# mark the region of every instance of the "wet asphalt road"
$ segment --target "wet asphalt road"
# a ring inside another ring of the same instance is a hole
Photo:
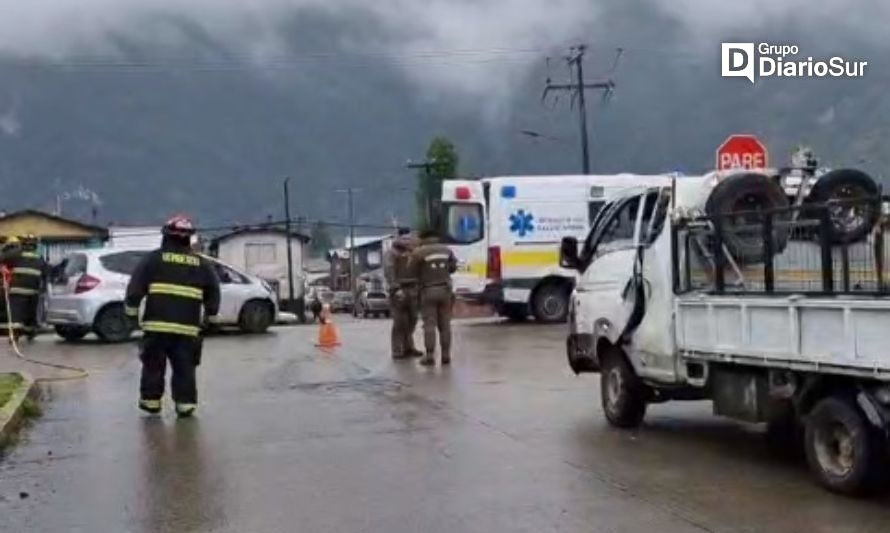
[[[458,328],[456,361],[452,369],[421,369],[412,362],[393,364],[387,354],[387,321],[341,322],[345,347],[330,355],[312,347],[315,328],[281,329],[262,337],[223,336],[208,340],[200,373],[202,405],[197,419],[178,422],[168,411],[163,418],[144,417],[134,408],[139,368],[134,346],[62,345],[47,338],[29,349],[30,355],[85,365],[93,375],[86,381],[50,385],[43,417],[27,430],[21,443],[0,461],[0,530],[20,532],[432,532],[694,532],[698,531],[805,532],[890,532],[890,500],[856,501],[833,496],[812,485],[803,466],[770,456],[757,429],[712,417],[707,403],[654,406],[640,431],[622,432],[607,427],[599,409],[597,377],[574,377],[563,362],[562,328],[467,322]]]

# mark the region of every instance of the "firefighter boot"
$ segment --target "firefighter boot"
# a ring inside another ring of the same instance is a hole
[[[432,353],[428,353],[420,359],[419,363],[423,366],[427,366],[427,367],[436,365],[435,364],[435,359],[433,354]]]
[[[176,413],[179,418],[188,418],[193,415],[197,408],[197,404],[177,403],[176,406]]]
[[[150,414],[160,414],[162,407],[162,401],[158,399],[159,400],[151,400],[141,399],[138,405],[140,409]]]

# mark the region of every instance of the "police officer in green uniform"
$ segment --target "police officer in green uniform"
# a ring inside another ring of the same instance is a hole
[[[415,272],[411,267],[412,252],[414,247],[413,241],[409,235],[405,234],[396,239],[393,245],[391,293],[390,302],[393,316],[392,337],[392,351],[394,359],[404,359],[423,355],[414,345],[414,332],[417,327],[419,298],[418,289],[418,280]]]
[[[200,364],[202,313],[208,318],[218,313],[220,298],[219,281],[212,264],[205,258],[193,252],[189,241],[196,231],[188,217],[175,216],[163,226],[163,239],[161,248],[148,254],[137,267],[127,288],[126,299],[126,311],[129,316],[136,317],[142,300],[147,299],[141,325],[144,333],[143,345],[140,357],[143,365],[141,379],[139,408],[153,414],[160,412],[165,383],[166,363],[169,358],[172,369],[171,387],[177,415],[181,417],[191,416],[197,407],[196,367]]]
[[[422,243],[411,255],[411,267],[419,283],[421,312],[423,321],[424,339],[426,353],[419,363],[425,366],[435,365],[435,354],[437,330],[441,349],[441,361],[444,366],[451,363],[451,323],[453,299],[451,276],[457,269],[457,260],[450,248],[440,243],[434,231],[426,231],[421,235]]]

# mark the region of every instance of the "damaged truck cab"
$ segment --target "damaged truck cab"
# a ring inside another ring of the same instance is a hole
[[[722,172],[700,177],[653,177],[612,197],[599,214],[584,242],[568,237],[561,242],[560,264],[579,273],[570,304],[567,350],[569,364],[576,373],[600,372],[601,402],[608,422],[619,428],[640,426],[648,405],[673,400],[712,400],[715,414],[755,423],[766,423],[769,440],[783,446],[802,447],[815,477],[828,489],[843,493],[860,493],[875,488],[887,472],[887,448],[890,413],[890,348],[886,341],[890,323],[890,288],[885,282],[884,222],[880,220],[855,242],[838,243],[833,233],[837,216],[871,218],[882,209],[880,197],[860,196],[819,204],[791,205],[776,182],[759,172]]]

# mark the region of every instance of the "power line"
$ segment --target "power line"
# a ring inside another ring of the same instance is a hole
[[[402,65],[421,64],[430,62],[452,64],[481,64],[500,61],[527,61],[520,56],[530,56],[553,53],[566,45],[555,45],[517,48],[505,47],[434,49],[415,51],[321,51],[299,52],[286,55],[259,57],[231,54],[224,58],[212,60],[176,57],[158,57],[154,59],[134,60],[96,56],[75,56],[60,60],[43,59],[32,57],[10,57],[9,62],[15,65],[65,69],[70,70],[93,69],[173,70],[218,71],[249,69],[272,70],[280,69],[285,70],[312,63],[358,68],[380,66],[367,60],[388,60]],[[624,52],[653,54],[678,58],[682,57],[713,61],[714,55],[682,48],[650,48],[601,43],[596,48],[613,50],[620,47]]]
[[[210,234],[243,230],[272,229],[285,229],[287,220],[267,220],[262,222],[250,223],[234,223],[210,226],[197,226],[196,231],[201,233]],[[321,219],[297,218],[301,223],[309,225],[321,224],[328,227],[337,228],[349,228],[388,231],[393,231],[392,223],[373,224],[355,221],[352,225],[347,222],[325,220]],[[135,232],[127,232],[123,237],[154,236],[159,234],[162,225],[158,224],[156,230],[147,230]],[[111,226],[125,228],[128,226]]]
[[[326,51],[297,53],[288,55],[259,57],[239,55],[229,55],[225,58],[214,60],[204,60],[192,58],[164,57],[142,60],[129,60],[110,57],[72,57],[61,60],[46,60],[38,58],[9,58],[12,64],[48,67],[85,68],[180,68],[193,69],[266,68],[287,67],[310,63],[332,63],[353,62],[357,59],[415,60],[430,60],[464,58],[472,62],[490,60],[496,57],[504,57],[522,55],[535,55],[554,50],[556,47],[510,48],[504,47],[471,49],[445,49],[410,52],[382,51]]]
[[[591,170],[590,165],[589,144],[587,118],[586,101],[585,97],[587,90],[603,90],[604,98],[608,98],[614,89],[616,83],[611,79],[599,82],[589,82],[584,79],[583,66],[583,61],[587,46],[583,44],[572,48],[571,53],[566,59],[569,69],[574,68],[575,81],[571,83],[559,84],[553,84],[548,74],[542,98],[542,102],[552,92],[564,91],[571,93],[573,101],[577,97],[578,103],[582,157],[582,168],[583,174],[590,174]],[[616,68],[623,49],[619,48],[611,71]]]

